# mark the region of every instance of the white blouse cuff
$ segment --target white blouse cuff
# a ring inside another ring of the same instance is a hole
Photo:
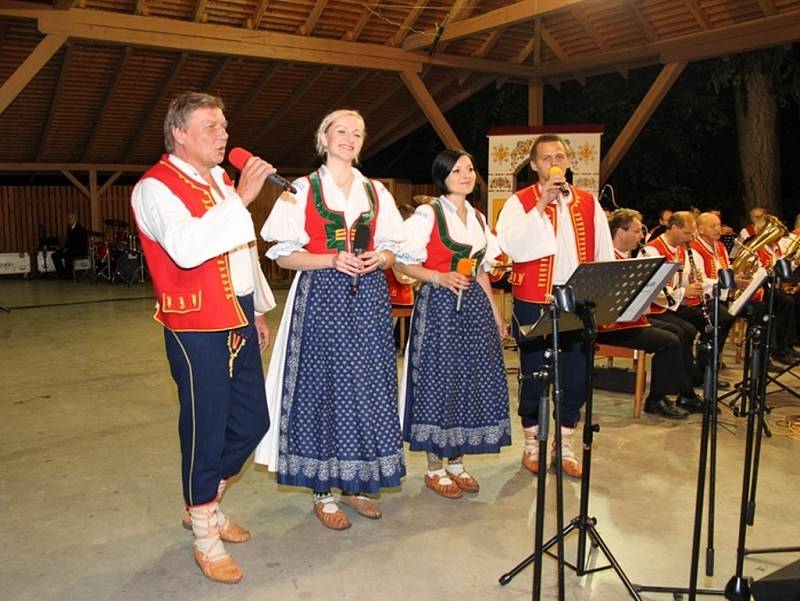
[[[266,253],[267,258],[274,260],[280,257],[287,256],[295,252],[306,252],[302,244],[296,241],[284,241],[277,243],[268,249]]]

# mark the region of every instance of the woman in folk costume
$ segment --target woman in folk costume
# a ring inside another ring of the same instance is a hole
[[[397,407],[397,377],[391,321],[391,311],[384,269],[390,267],[403,236],[402,220],[390,193],[378,182],[366,178],[353,166],[363,145],[365,129],[362,117],[356,111],[338,110],[326,116],[317,130],[316,147],[325,162],[317,171],[294,182],[297,193],[280,195],[260,234],[265,240],[277,242],[266,254],[283,268],[296,270],[268,370],[267,393],[274,425],[256,451],[256,461],[277,472],[278,484],[308,487],[313,491],[313,510],[324,526],[341,531],[352,524],[332,495],[334,487],[343,493],[339,502],[354,508],[360,515],[377,520],[382,515],[376,495],[381,487],[397,487],[406,473]],[[361,254],[354,253],[354,231],[368,229],[371,238]]]
[[[508,409],[508,392],[500,339],[506,335],[507,327],[493,299],[487,273],[489,260],[501,253],[484,217],[465,200],[475,185],[476,177],[472,157],[464,151],[445,150],[435,158],[432,168],[433,181],[442,196],[421,207],[405,223],[406,240],[401,248],[397,269],[422,281],[413,313],[400,400],[404,439],[410,444],[410,449],[428,452],[428,470],[424,479],[426,486],[443,497],[460,498],[464,491],[478,493],[480,483],[465,469],[462,460],[464,454],[495,453],[511,442]],[[444,458],[449,459],[445,470]]]

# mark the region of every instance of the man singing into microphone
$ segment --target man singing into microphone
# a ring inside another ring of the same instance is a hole
[[[163,325],[167,357],[180,399],[179,421],[183,490],[187,510],[182,521],[194,531],[194,556],[203,573],[212,580],[234,584],[244,576],[240,567],[226,552],[222,541],[237,543],[247,541],[251,535],[223,513],[218,506],[227,480],[237,474],[268,428],[269,422],[260,352],[269,344],[269,329],[263,314],[276,305],[258,262],[252,218],[246,207],[255,199],[274,167],[257,157],[248,158],[235,189],[221,167],[228,137],[221,99],[203,93],[187,92],[172,99],[163,125],[167,154],[144,174],[132,193],[132,207],[157,299],[155,319]]]
[[[533,324],[551,299],[552,286],[565,284],[580,263],[614,260],[612,242],[606,217],[599,204],[590,192],[569,185],[564,177],[569,164],[566,145],[559,135],[545,134],[537,138],[530,150],[530,167],[537,173],[539,181],[530,187],[520,190],[506,201],[498,218],[496,229],[501,249],[514,261],[510,280],[514,297],[514,334],[519,344],[521,370],[526,376],[542,366],[547,345],[544,338],[531,341],[522,341],[518,328],[519,324]],[[562,446],[562,465],[565,475],[581,477],[582,469],[573,450],[572,442],[580,408],[586,397],[587,371],[587,355],[580,332],[562,333],[560,358],[562,391],[560,411]],[[525,439],[522,463],[531,472],[538,472],[538,413],[540,383],[532,379],[522,381],[519,408]]]

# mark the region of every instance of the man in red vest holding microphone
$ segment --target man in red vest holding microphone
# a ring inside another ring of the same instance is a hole
[[[506,201],[498,218],[496,229],[501,248],[513,262],[512,272],[509,278],[514,298],[514,332],[520,348],[520,366],[523,374],[529,374],[543,365],[546,346],[545,338],[530,341],[521,340],[517,325],[534,323],[551,300],[552,287],[566,282],[580,263],[614,260],[612,242],[606,217],[597,201],[590,192],[568,184],[564,176],[570,164],[566,145],[559,135],[543,134],[536,139],[530,150],[530,167],[538,174],[538,182],[517,192]],[[562,446],[562,465],[565,475],[579,478],[583,472],[573,449],[573,439],[580,408],[586,397],[587,371],[587,355],[580,331],[562,334],[560,359],[562,392],[560,410]],[[525,441],[522,463],[531,472],[538,472],[538,414],[540,382],[526,378],[521,385],[519,413],[524,431]]]
[[[194,556],[203,573],[212,580],[233,584],[243,578],[242,570],[226,551],[222,541],[235,543],[247,541],[251,536],[220,510],[219,502],[228,479],[236,475],[267,430],[269,422],[260,352],[269,344],[269,329],[263,314],[276,305],[259,265],[252,219],[246,207],[255,199],[274,168],[262,159],[252,156],[244,166],[235,189],[219,164],[223,161],[228,137],[221,99],[205,94],[187,91],[172,100],[164,122],[166,154],[141,177],[132,194],[132,208],[156,296],[155,319],[164,326],[166,353],[180,399],[179,431],[182,460],[183,493],[188,512],[182,519],[194,532]]]

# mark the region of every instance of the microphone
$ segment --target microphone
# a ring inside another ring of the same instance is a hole
[[[230,163],[239,170],[241,171],[249,158],[253,156],[252,153],[240,147],[233,147],[230,151],[228,157]],[[283,191],[287,191],[291,193],[297,193],[296,188],[287,180],[275,172],[267,177],[266,181],[275,187]]]
[[[564,176],[563,172],[560,167],[556,166],[551,166],[549,170],[549,177],[551,178],[555,176]],[[561,194],[565,196],[569,195],[570,191],[568,183],[565,181],[560,184],[560,190]]]
[[[461,258],[457,263],[456,272],[469,278],[473,278],[473,269],[477,262],[468,258]],[[456,311],[460,313],[463,290],[460,289],[457,296]]]
[[[369,244],[371,236],[370,228],[368,224],[363,223],[356,225],[353,245],[353,252],[356,256],[360,256],[367,248]],[[351,294],[356,294],[358,288],[359,276],[358,274],[352,276],[351,281]]]

